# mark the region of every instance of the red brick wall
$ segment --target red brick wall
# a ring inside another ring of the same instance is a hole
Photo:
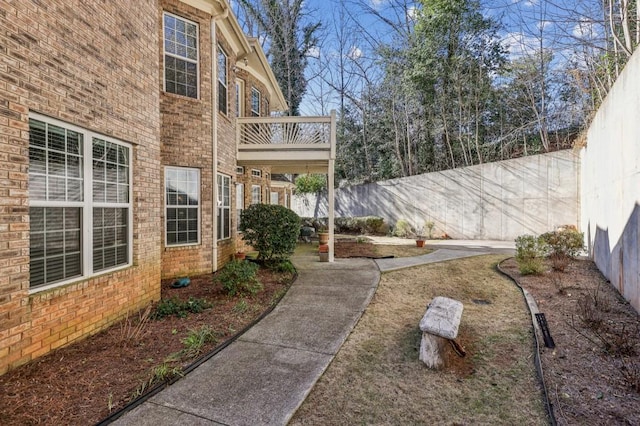
[[[125,314],[159,298],[160,256],[158,249],[161,234],[157,225],[161,217],[162,192],[157,178],[160,174],[159,140],[157,6],[154,0],[115,0],[107,2],[95,0],[50,0],[46,2],[16,1],[12,2],[0,1],[0,152],[0,374],[72,341],[100,330]],[[133,145],[133,266],[118,272],[109,273],[46,291],[29,294],[28,112],[40,113],[129,142]]]

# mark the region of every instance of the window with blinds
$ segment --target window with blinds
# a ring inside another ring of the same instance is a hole
[[[90,276],[94,273],[130,264],[131,235],[130,230],[131,204],[131,180],[130,147],[123,143],[111,140],[92,132],[49,118],[33,114],[29,121],[30,270],[30,288],[39,288],[61,284],[74,278]]]
[[[167,246],[193,244],[199,243],[200,173],[200,169],[179,167],[165,167],[165,192],[166,214],[165,224],[166,236],[165,240]]]
[[[217,220],[217,234],[218,240],[227,239],[231,237],[231,200],[230,189],[231,179],[228,175],[218,174],[217,177],[218,215]]]
[[[164,47],[164,77],[165,91],[193,98],[198,98],[198,25],[180,17],[164,12],[163,17]]]

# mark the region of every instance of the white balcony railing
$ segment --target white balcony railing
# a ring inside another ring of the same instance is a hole
[[[237,119],[237,138],[239,150],[257,150],[270,149],[287,150],[296,149],[331,150],[335,145],[335,115],[323,117],[241,117]]]

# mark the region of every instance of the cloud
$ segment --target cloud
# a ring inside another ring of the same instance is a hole
[[[316,46],[311,46],[306,53],[306,56],[318,59],[320,58],[320,48]]]
[[[353,60],[359,59],[362,55],[362,50],[355,46],[352,46],[347,54],[348,57]]]
[[[583,18],[572,28],[572,36],[582,39],[589,39],[594,37],[598,33],[598,29],[596,27],[596,23],[588,18]]]
[[[521,33],[516,32],[512,32],[505,35],[502,40],[502,44],[507,48],[512,59],[518,58],[525,55],[531,54],[540,48],[539,39],[533,36],[527,36]]]

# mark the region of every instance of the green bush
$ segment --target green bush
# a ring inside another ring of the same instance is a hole
[[[295,249],[300,230],[301,222],[299,216],[292,211],[282,206],[278,205],[255,204],[242,211],[240,229],[243,233],[243,238],[259,252],[259,259],[266,261],[289,258]]]
[[[413,232],[411,226],[407,220],[403,219],[399,219],[396,223],[396,225],[394,231],[394,236],[400,237],[403,238],[407,238],[411,236]]]
[[[546,244],[542,238],[529,235],[521,235],[515,239],[516,247],[516,259],[521,274],[525,275],[534,274],[540,274],[544,272],[544,257],[546,253]]]
[[[361,234],[386,234],[386,229],[384,219],[380,217],[372,216],[365,216],[363,217],[347,217],[335,218],[334,223],[336,228],[336,232],[342,233]]]
[[[554,270],[564,271],[571,258],[575,258],[584,248],[584,234],[578,231],[573,226],[564,226],[555,231],[545,233],[540,236],[548,248],[548,256]]]
[[[277,262],[276,262],[269,266],[271,270],[281,273],[289,273],[293,274],[296,270],[294,266],[290,260],[281,260]]]
[[[155,311],[152,315],[152,319],[162,319],[162,318],[174,315],[180,318],[184,318],[190,313],[200,313],[212,306],[209,302],[204,299],[190,297],[187,301],[183,301],[174,296],[170,298],[161,300],[157,306]]]
[[[215,281],[221,284],[228,295],[232,296],[246,294],[254,295],[263,288],[256,275],[258,269],[258,265],[248,261],[232,260],[223,267],[215,276]]]

